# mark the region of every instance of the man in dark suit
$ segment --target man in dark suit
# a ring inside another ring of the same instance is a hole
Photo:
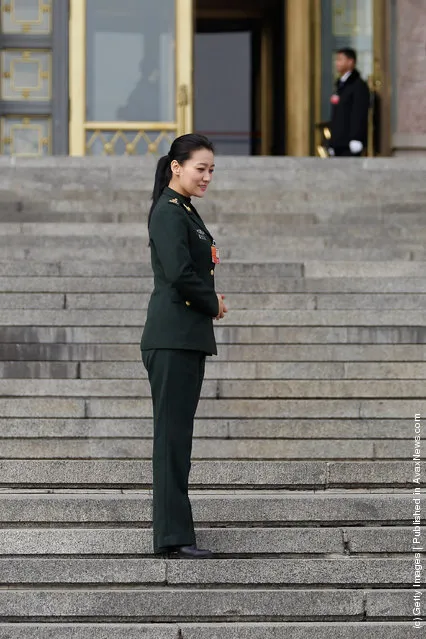
[[[359,72],[356,68],[356,52],[348,47],[337,51],[336,68],[339,74],[339,78],[336,83],[336,91],[331,97],[332,108],[331,113],[329,152],[330,156],[340,156],[355,157],[360,156],[367,145],[368,137],[368,115],[370,103],[370,92],[367,84],[361,77]]]

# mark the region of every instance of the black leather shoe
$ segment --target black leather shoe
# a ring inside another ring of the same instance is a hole
[[[214,557],[212,551],[198,548],[194,545],[188,546],[179,546],[169,550],[169,558],[175,558],[198,559],[206,559]]]

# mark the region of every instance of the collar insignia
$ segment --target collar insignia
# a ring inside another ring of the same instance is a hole
[[[169,202],[174,204],[179,205],[179,200],[176,198],[172,198],[174,199],[170,199]]]
[[[190,212],[191,212],[191,208],[186,204],[185,203],[183,204],[186,210]]]

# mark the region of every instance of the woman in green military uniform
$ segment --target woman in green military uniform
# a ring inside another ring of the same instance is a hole
[[[154,553],[183,558],[209,558],[213,552],[197,548],[191,506],[188,495],[188,485],[191,459],[193,424],[203,381],[206,355],[217,354],[212,319],[222,319],[227,311],[223,296],[215,293],[214,270],[219,259],[215,241],[192,204],[191,197],[203,197],[212,178],[214,167],[214,151],[212,143],[203,136],[189,133],[174,140],[168,155],[159,160],[156,171],[152,205],[148,222],[154,285],[148,308],[146,321],[141,341],[142,360],[147,371],[152,394],[154,423],[153,462],[153,539]]]

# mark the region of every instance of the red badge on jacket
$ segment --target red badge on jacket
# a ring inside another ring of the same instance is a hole
[[[331,96],[331,100],[330,100],[332,104],[337,105],[340,101],[340,96],[336,94],[334,94]]]

